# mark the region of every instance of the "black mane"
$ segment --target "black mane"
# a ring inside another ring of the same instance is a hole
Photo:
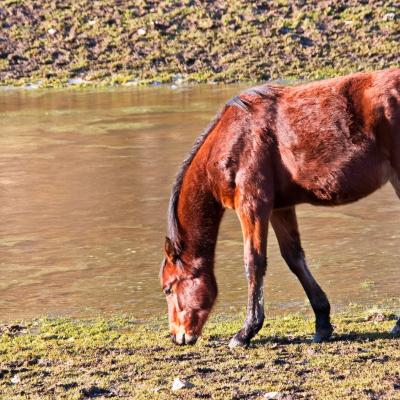
[[[179,197],[184,177],[187,170],[193,160],[199,149],[205,141],[208,136],[220,119],[227,106],[227,104],[217,115],[204,131],[198,136],[190,152],[184,160],[177,174],[173,185],[168,208],[168,236],[174,247],[176,254],[179,255],[183,249],[183,245],[177,213]]]

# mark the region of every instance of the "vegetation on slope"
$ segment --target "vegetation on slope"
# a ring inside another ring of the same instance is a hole
[[[119,1],[89,0],[68,1],[62,0],[3,0],[0,4],[0,84],[23,84],[39,82],[41,86],[54,86],[72,84],[137,84],[190,81],[211,82],[257,81],[280,78],[308,79],[325,77],[361,70],[399,66],[400,12],[398,0],[343,0],[319,1],[313,0],[243,1],[155,0]]]

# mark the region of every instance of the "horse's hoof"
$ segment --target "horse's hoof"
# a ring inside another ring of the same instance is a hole
[[[245,341],[236,335],[232,337],[229,343],[229,348],[232,349],[239,347],[247,348],[249,345],[250,341]]]
[[[321,343],[327,341],[331,338],[333,332],[333,328],[331,327],[328,328],[318,329],[313,338],[313,342],[316,343]]]
[[[400,334],[400,325],[398,324],[397,323],[393,329],[392,328],[391,334],[394,336],[399,336]]]

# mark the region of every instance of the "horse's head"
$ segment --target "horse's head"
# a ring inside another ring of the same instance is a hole
[[[162,289],[166,296],[168,307],[169,328],[173,342],[180,345],[187,344],[194,344],[199,336],[215,301],[217,294],[217,286],[211,265],[207,270],[200,259],[190,261],[185,258],[173,245],[169,238],[166,238],[165,247],[165,258],[163,262],[160,277]]]

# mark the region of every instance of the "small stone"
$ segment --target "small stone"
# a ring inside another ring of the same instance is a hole
[[[189,381],[178,378],[175,378],[172,385],[172,390],[175,391],[186,389],[194,387],[194,385],[190,382]]]
[[[146,30],[144,28],[140,28],[137,30],[137,34],[141,36],[145,35],[146,34]]]
[[[47,32],[51,35],[53,35],[57,32],[56,29],[52,28],[49,28]]]
[[[179,85],[183,83],[183,78],[182,74],[178,74],[180,73],[176,74],[172,77],[172,82],[173,80],[174,84]]]
[[[20,383],[21,381],[21,380],[18,374],[14,375],[11,379],[11,383],[16,384]]]
[[[67,83],[70,85],[79,85],[85,83],[85,81],[81,78],[77,77],[79,78],[72,78],[68,79]]]
[[[383,20],[386,21],[392,21],[394,20],[396,16],[395,13],[388,13],[384,15]]]
[[[264,394],[264,399],[272,400],[279,399],[282,397],[280,392],[269,392]]]

